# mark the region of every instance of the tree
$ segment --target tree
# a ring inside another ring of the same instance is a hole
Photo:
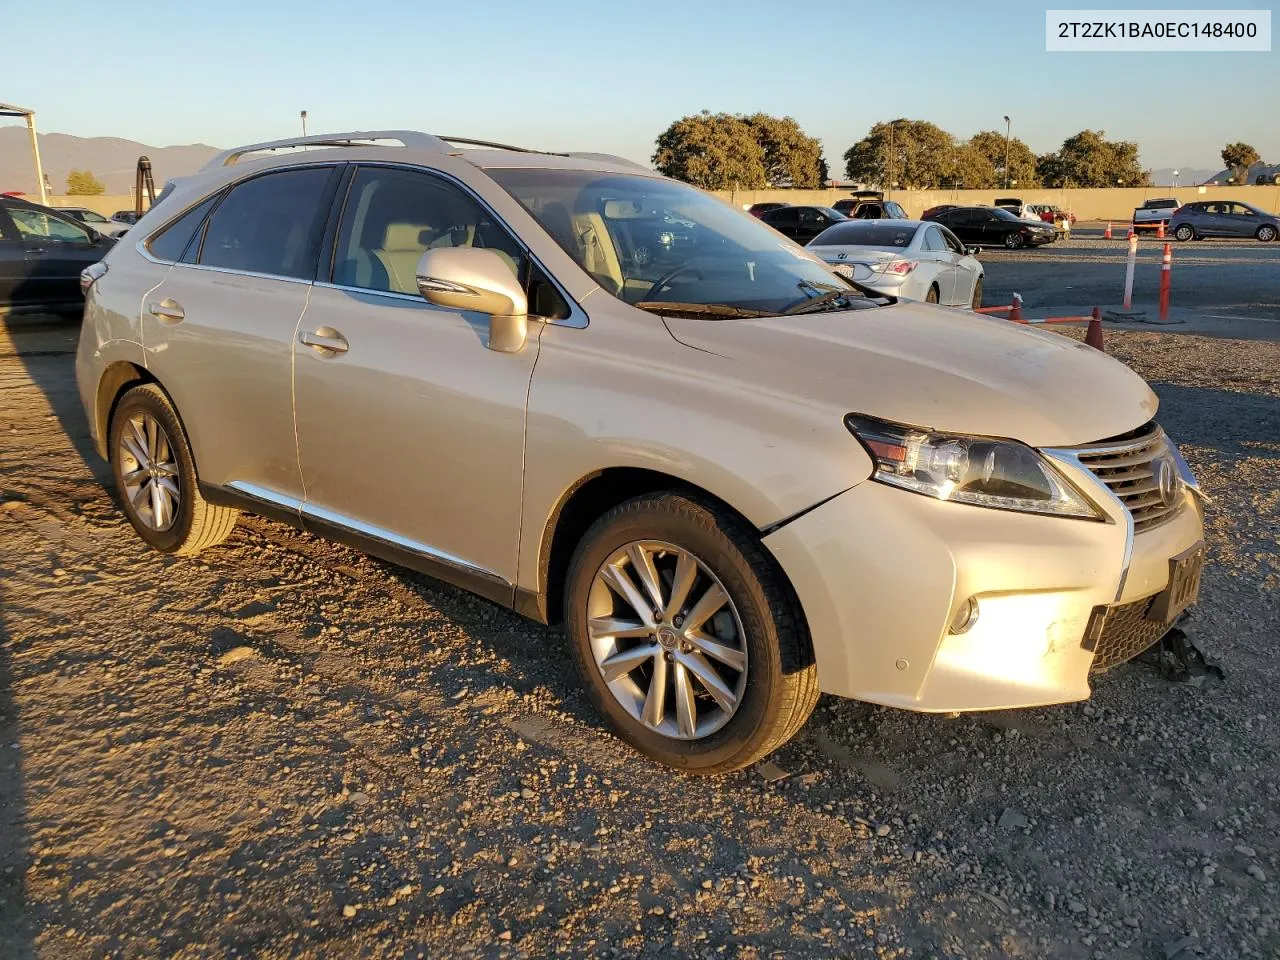
[[[743,118],[763,150],[766,179],[771,186],[787,185],[799,188],[813,188],[822,186],[824,164],[821,142],[805,133],[791,116],[780,118],[761,113],[757,113]]]
[[[105,191],[105,185],[88,170],[81,171],[72,169],[67,176],[67,195],[102,195]]]
[[[983,189],[997,187],[1002,181],[995,166],[983,152],[973,146],[971,141],[956,148],[951,180],[948,186],[971,189]]]
[[[1016,182],[1019,187],[1035,187],[1040,184],[1036,168],[1037,158],[1033,151],[1019,138],[1011,138],[1008,142],[1009,171],[1005,171],[1006,142],[1005,135],[996,131],[981,131],[969,139],[968,145],[988,161],[994,169],[995,175],[992,183],[983,185],[1003,188],[1006,184]]]
[[[955,168],[956,147],[952,136],[932,123],[905,119],[876,123],[867,136],[845,151],[846,176],[850,179],[885,186],[899,186],[904,189],[918,189],[934,187],[950,179]]]
[[[685,117],[671,124],[657,139],[652,161],[660,173],[708,190],[738,188],[749,189],[766,187],[765,153],[752,128],[742,117],[724,113],[714,114],[704,110],[699,114]]]
[[[1229,171],[1233,181],[1238,184],[1247,183],[1250,168],[1260,160],[1260,155],[1254,147],[1241,141],[1225,145],[1221,152],[1222,161]]]
[[[1042,183],[1048,186],[1063,186],[1069,184],[1076,187],[1142,186],[1150,185],[1150,175],[1139,164],[1137,143],[1125,141],[1106,141],[1104,131],[1085,130],[1065,140],[1058,152],[1041,156],[1036,163],[1037,174]]]

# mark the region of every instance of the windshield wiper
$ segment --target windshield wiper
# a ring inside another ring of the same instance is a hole
[[[776,313],[735,307],[723,304],[664,301],[642,301],[634,304],[637,308],[651,312],[713,316],[725,318],[759,318],[776,316]]]
[[[794,315],[812,312],[822,309],[840,299],[881,300],[885,301],[884,305],[891,305],[897,303],[897,298],[889,295],[883,294],[849,280],[848,282],[854,286],[856,292],[848,290],[834,289],[814,297],[805,299],[784,310],[783,315]],[[814,289],[819,289],[817,285],[805,282],[801,285]]]

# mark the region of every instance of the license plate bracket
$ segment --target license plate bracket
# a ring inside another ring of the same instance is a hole
[[[1170,559],[1170,575],[1168,585],[1153,600],[1145,616],[1146,620],[1169,624],[1198,598],[1205,551],[1203,542],[1199,542],[1192,547]]]

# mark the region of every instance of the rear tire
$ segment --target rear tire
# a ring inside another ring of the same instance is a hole
[[[983,279],[980,275],[975,283],[971,305],[972,309],[977,310],[982,306],[983,292]]]
[[[1174,229],[1173,234],[1175,238],[1181,242],[1185,242],[1196,239],[1196,232],[1189,224],[1182,224]]]
[[[1257,231],[1255,235],[1257,240],[1264,242],[1270,242],[1276,239],[1277,231],[1275,227],[1268,225],[1262,225]]]
[[[156,384],[142,384],[127,391],[117,403],[108,428],[108,450],[112,470],[125,513],[138,535],[148,544],[161,552],[178,555],[192,555],[223,542],[234,528],[240,511],[210,504],[200,495],[194,462],[181,421],[167,395]]]
[[[809,637],[797,599],[754,533],[721,506],[682,493],[660,492],[631,499],[606,513],[586,532],[571,561],[565,588],[565,627],[570,649],[589,699],[612,730],[623,740],[653,760],[687,772],[708,775],[742,769],[783,745],[801,728],[818,700],[817,676]],[[709,665],[717,671],[710,685],[700,682]],[[646,576],[660,595],[656,604],[645,584]],[[650,703],[659,682],[663,694]],[[717,648],[721,656],[702,653]],[[684,638],[697,637],[693,647]]]

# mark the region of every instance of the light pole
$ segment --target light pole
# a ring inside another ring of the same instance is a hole
[[[1009,166],[1010,152],[1011,118],[1006,115],[1002,117],[1006,123],[1006,144],[1004,168],[1005,189],[1007,190],[1010,185],[1010,175]]]
[[[300,114],[302,129],[302,133],[305,138],[307,135],[307,110],[301,110]]]
[[[1179,186],[1179,177],[1180,171],[1176,169],[1172,171],[1173,175],[1173,187],[1176,188]]]

